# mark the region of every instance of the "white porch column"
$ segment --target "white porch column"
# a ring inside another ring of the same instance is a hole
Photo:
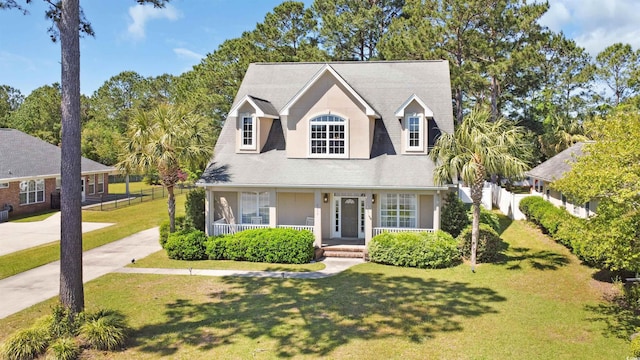
[[[277,195],[275,189],[273,189],[269,191],[269,227],[271,228],[275,228],[277,224]]]
[[[434,196],[434,213],[433,226],[434,230],[440,230],[441,221],[440,216],[441,197],[440,190],[437,190],[436,194]]]
[[[207,236],[213,236],[213,229],[212,229],[214,214],[215,213],[214,208],[214,192],[208,188],[205,188],[205,228]]]
[[[373,221],[372,217],[373,211],[372,192],[367,190],[366,194],[365,205],[365,212],[364,217],[365,225],[364,229],[365,235],[365,246],[367,246],[372,238],[373,230]]]
[[[322,244],[322,211],[321,209],[323,201],[322,194],[320,190],[315,190],[314,195],[314,234],[315,238],[314,245],[319,248]]]

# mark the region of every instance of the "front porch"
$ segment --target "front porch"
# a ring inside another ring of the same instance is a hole
[[[239,189],[225,188],[217,189],[208,187],[206,194],[206,229],[208,235],[224,235],[257,228],[288,228],[311,231],[314,235],[316,247],[343,245],[366,246],[373,237],[384,232],[432,232],[440,228],[440,202],[441,195],[439,190],[405,191],[348,191],[333,189]]]

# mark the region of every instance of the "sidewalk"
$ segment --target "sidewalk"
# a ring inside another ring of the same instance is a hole
[[[343,271],[354,265],[363,263],[363,259],[347,259],[333,258],[324,260],[325,269],[315,272],[288,272],[258,271],[181,269],[124,268],[133,259],[140,259],[160,250],[158,228],[156,227],[132,235],[122,239],[88,251],[83,253],[83,281],[87,282],[112,272],[129,273],[181,275],[224,276],[262,277],[280,277],[306,279],[316,279],[331,276]],[[56,261],[46,265],[0,280],[0,319],[8,316],[55,296],[59,294],[59,274],[60,262]]]

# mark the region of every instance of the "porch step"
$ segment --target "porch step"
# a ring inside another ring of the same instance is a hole
[[[364,246],[329,246],[322,248],[324,252],[324,257],[349,258],[364,258],[365,248]]]

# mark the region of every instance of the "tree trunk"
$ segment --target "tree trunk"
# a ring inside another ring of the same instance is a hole
[[[455,100],[456,106],[456,119],[457,125],[458,125],[462,124],[463,120],[463,92],[461,88],[457,88],[455,93],[456,101]]]
[[[61,108],[62,120],[61,173],[61,231],[60,254],[60,300],[63,306],[75,313],[81,312],[84,308],[84,298],[82,270],[81,162],[80,131],[80,77],[79,20],[79,0],[61,0],[62,12],[58,25],[60,33],[62,70],[61,68],[62,100]]]
[[[170,233],[176,232],[175,231],[175,207],[174,186],[172,185],[168,186],[167,185],[168,199],[168,213],[170,221]]]
[[[470,185],[470,195],[472,202],[473,217],[472,222],[471,254],[470,260],[471,264],[471,268],[472,272],[475,272],[476,262],[477,246],[479,235],[480,207],[482,196],[483,186],[484,182],[484,178],[480,177],[475,183]]]

